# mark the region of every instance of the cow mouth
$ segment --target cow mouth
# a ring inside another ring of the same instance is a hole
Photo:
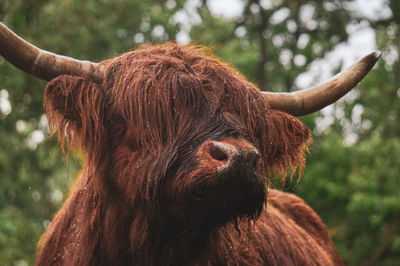
[[[254,174],[241,175],[239,172],[236,176],[216,176],[217,181],[210,183],[201,185],[193,194],[192,207],[196,206],[197,211],[205,216],[210,221],[219,225],[223,225],[229,221],[244,218],[252,219],[254,220],[258,218],[266,201],[266,189],[265,178]]]

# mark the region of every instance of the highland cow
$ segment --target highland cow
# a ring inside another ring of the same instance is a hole
[[[98,64],[60,56],[43,51],[25,42],[7,29],[4,25],[0,25],[0,53],[13,64],[34,75],[50,81],[45,89],[44,104],[52,133],[57,133],[61,146],[68,152],[72,149],[80,149],[85,155],[83,170],[65,202],[40,240],[37,261],[37,265],[342,265],[341,260],[324,224],[315,212],[302,200],[294,195],[269,188],[269,178],[275,174],[285,178],[288,170],[293,174],[298,169],[301,174],[304,167],[305,154],[311,142],[311,133],[295,116],[311,113],[335,101],[356,85],[371,68],[379,56],[374,52],[330,81],[312,89],[291,94],[278,94],[262,92],[234,69],[215,58],[204,47],[185,47],[171,42],[157,46],[149,45]]]

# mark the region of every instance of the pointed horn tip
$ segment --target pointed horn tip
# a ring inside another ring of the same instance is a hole
[[[377,61],[380,57],[382,53],[381,51],[377,50],[375,51],[374,51],[365,57],[368,62],[373,66]]]
[[[375,51],[370,54],[373,54],[377,60],[378,59],[379,59],[382,53],[381,51],[377,50],[375,50]]]
[[[364,69],[363,71],[367,71],[363,73],[367,74],[369,72],[376,63],[380,57],[381,55],[381,51],[377,50],[376,50],[367,55],[361,59],[356,63],[353,66],[357,68]]]

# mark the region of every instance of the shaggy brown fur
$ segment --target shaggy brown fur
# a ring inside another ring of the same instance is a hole
[[[268,178],[275,173],[284,177],[288,168],[293,172],[298,168],[303,170],[305,153],[311,140],[309,130],[297,119],[282,112],[270,109],[257,88],[234,69],[212,57],[206,49],[199,47],[184,47],[171,43],[158,46],[146,46],[102,63],[105,69],[105,78],[102,84],[76,76],[60,76],[49,82],[45,92],[45,107],[52,131],[58,133],[60,143],[69,151],[75,147],[85,153],[84,170],[73,187],[68,198],[41,239],[37,259],[37,265],[338,265],[341,261],[322,221],[303,201],[292,195],[268,189]],[[254,167],[239,164],[224,173],[208,162],[204,153],[209,141],[218,141],[246,149],[257,149],[260,155]]]

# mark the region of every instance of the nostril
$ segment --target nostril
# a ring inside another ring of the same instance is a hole
[[[258,150],[253,145],[242,139],[225,139],[221,141],[209,140],[204,142],[199,148],[197,155],[199,166],[212,170],[222,174],[224,173],[236,176],[247,175],[253,175],[258,173],[262,173],[263,168],[262,159]]]
[[[253,149],[247,151],[245,156],[244,157],[246,161],[247,161],[249,166],[250,166],[254,169],[256,169],[258,165],[260,158],[259,152],[257,150]]]
[[[228,158],[227,154],[222,150],[218,147],[216,146],[214,146],[210,148],[210,155],[214,160],[223,161],[227,160]]]

